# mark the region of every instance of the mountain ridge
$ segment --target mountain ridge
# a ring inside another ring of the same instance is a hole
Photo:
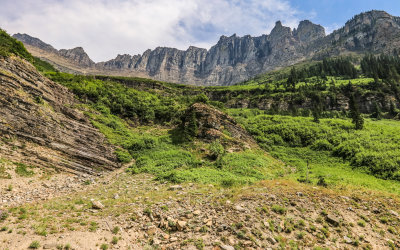
[[[31,53],[54,64],[61,70],[74,73],[116,75],[146,77],[157,80],[206,86],[213,85],[230,85],[246,80],[262,73],[310,59],[320,59],[327,56],[335,56],[351,52],[361,53],[390,52],[394,49],[400,48],[400,18],[392,16],[386,12],[373,10],[356,15],[341,28],[327,35],[324,28],[307,20],[301,21],[296,29],[284,26],[278,20],[270,33],[253,37],[249,35],[239,37],[235,34],[229,37],[222,35],[216,45],[208,50],[191,46],[186,50],[164,47],[158,47],[153,50],[148,49],[141,55],[118,54],[116,58],[103,62],[94,63],[82,48],[67,50],[54,51],[48,48],[40,47],[35,39],[27,35],[17,34],[13,36],[23,42]]]

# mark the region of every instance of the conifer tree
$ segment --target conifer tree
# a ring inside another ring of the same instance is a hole
[[[380,108],[377,102],[374,102],[374,112],[372,113],[372,117],[378,120],[381,120],[382,118],[382,113]]]
[[[350,111],[350,115],[352,119],[353,124],[355,124],[355,129],[360,130],[362,130],[364,126],[364,120],[359,110],[358,104],[356,101],[355,94],[352,94],[350,100],[349,105]]]

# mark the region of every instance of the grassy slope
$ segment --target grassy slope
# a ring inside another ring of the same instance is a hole
[[[180,144],[174,142],[172,128],[179,122],[179,118],[188,105],[196,100],[197,96],[180,96],[176,97],[158,89],[137,90],[125,87],[116,80],[137,81],[141,79],[128,78],[101,80],[91,78],[58,73],[49,75],[54,80],[61,82],[75,92],[80,99],[87,103],[88,113],[96,127],[108,137],[110,142],[121,147],[118,151],[121,161],[128,161],[133,157],[137,161],[129,170],[134,173],[146,172],[154,174],[159,179],[181,182],[186,181],[230,185],[252,183],[258,180],[274,178],[285,175],[287,171],[274,159],[258,150],[241,153],[227,153],[222,155],[218,161],[211,161],[208,156],[211,145],[199,142]],[[271,116],[255,116],[261,111],[230,110],[255,136],[262,145],[274,156],[297,168],[297,172],[290,177],[295,179],[305,175],[305,167],[307,160],[311,161],[310,177],[315,183],[321,175],[331,186],[348,186],[354,188],[358,186],[397,193],[398,183],[382,180],[372,176],[395,179],[399,176],[396,166],[399,154],[398,139],[395,135],[399,125],[394,121],[368,121],[365,130],[355,132],[349,120],[337,119],[326,119],[320,124],[312,123],[311,118]],[[264,136],[261,127],[281,126],[281,122],[287,124],[281,131]],[[179,93],[183,87],[179,85],[163,85],[168,87],[168,91]],[[345,80],[334,79],[336,84],[344,84]],[[246,88],[245,85],[224,88]],[[371,79],[359,79],[360,84]],[[160,82],[150,82],[154,84],[165,84]],[[268,124],[274,119],[276,124]],[[224,90],[223,86],[214,89]],[[334,157],[332,151],[340,157]],[[323,149],[314,150],[319,147]],[[289,133],[284,135],[279,133]]]
[[[0,57],[6,57],[12,54],[19,56],[31,62],[33,62],[34,61],[32,55],[27,51],[22,43],[23,42],[18,41],[10,36],[3,30],[0,29]]]
[[[367,119],[364,131],[355,131],[349,119],[322,119],[320,124],[313,123],[311,118],[299,117],[263,115],[253,110],[230,110],[229,113],[238,118],[255,137],[259,143],[275,157],[282,160],[288,164],[296,167],[297,171],[290,178],[295,179],[305,179],[307,172],[307,160],[309,164],[309,179],[315,185],[323,177],[330,187],[355,189],[361,187],[400,194],[400,182],[392,180],[384,180],[380,178],[398,179],[398,165],[400,153],[399,137],[397,132],[400,128],[400,122],[388,120],[375,121]]]
[[[136,161],[128,170],[134,174],[144,172],[153,174],[160,180],[168,180],[174,182],[194,182],[220,184],[227,186],[249,183],[264,179],[270,179],[285,173],[282,164],[278,162],[270,156],[261,150],[255,149],[237,153],[223,153],[218,160],[211,160],[209,157],[209,145],[200,141],[185,143],[173,143],[174,131],[171,127],[161,126],[146,126],[132,127],[126,122],[120,118],[111,114],[107,111],[97,112],[89,108],[86,114],[91,118],[94,125],[108,138],[110,142],[121,147],[122,151],[130,153]]]

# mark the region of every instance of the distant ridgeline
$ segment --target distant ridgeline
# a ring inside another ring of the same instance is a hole
[[[357,15],[346,23],[343,27],[326,35],[323,27],[306,20],[300,22],[296,30],[283,26],[279,20],[270,33],[255,37],[248,35],[240,37],[235,34],[231,36],[221,36],[218,42],[208,50],[191,46],[186,50],[179,50],[174,48],[158,47],[153,50],[146,50],[142,55],[119,55],[115,58],[104,62],[93,62],[82,47],[58,50],[38,39],[25,34],[15,34],[14,37],[23,42],[27,48],[33,55],[49,62],[59,70],[65,72],[82,74],[139,77],[190,85],[209,86],[231,85],[248,80],[260,74],[299,63],[305,60],[320,60],[326,58],[352,54],[359,55],[367,53],[380,54],[396,54],[400,46],[400,18],[391,15],[383,11],[374,10]],[[325,73],[331,75],[339,70],[345,71],[348,65],[332,68],[327,65],[323,65],[327,67]],[[352,72],[343,72],[353,77]],[[315,73],[310,72],[309,76]]]

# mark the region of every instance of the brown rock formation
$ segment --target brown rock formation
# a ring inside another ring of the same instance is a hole
[[[0,145],[0,157],[8,158],[14,161],[23,162],[30,165],[53,167],[75,173],[86,173],[93,174],[100,170],[114,170],[117,166],[112,146],[108,145],[103,135],[93,127],[83,114],[71,108],[75,103],[73,96],[66,88],[49,80],[38,73],[32,65],[16,56],[5,59],[0,59],[0,137],[3,141]]]

